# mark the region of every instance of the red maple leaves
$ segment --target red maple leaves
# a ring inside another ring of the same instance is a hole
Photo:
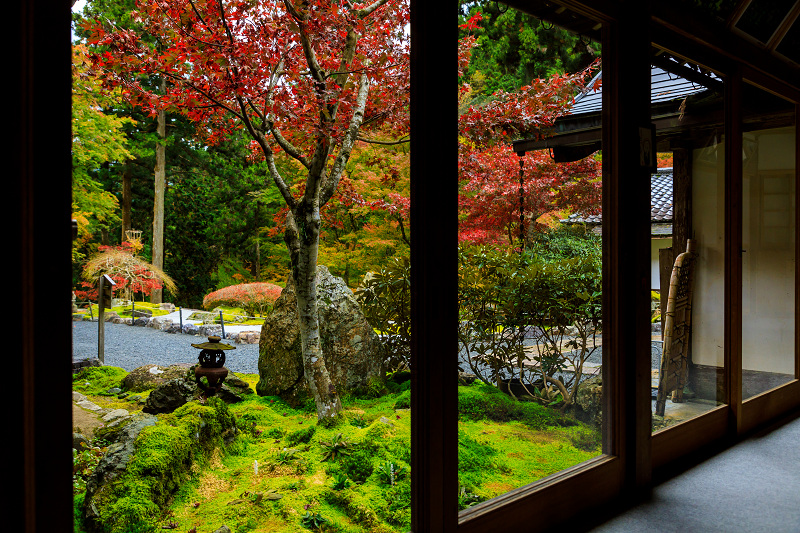
[[[459,145],[460,218],[459,237],[461,241],[498,244],[515,242],[520,233],[520,171],[519,158],[512,150],[510,144],[514,138],[542,136],[558,117],[568,113],[575,95],[582,90],[599,63],[595,62],[584,70],[575,74],[555,75],[545,80],[538,78],[514,93],[497,92],[487,104],[469,107],[460,114],[458,123]],[[542,228],[544,220],[539,218],[548,213],[560,219],[563,213],[577,211],[592,213],[599,211],[600,195],[600,162],[591,157],[570,164],[556,164],[544,150],[524,155],[522,205],[525,218],[525,233]],[[468,36],[459,41],[459,77],[465,73],[471,51],[475,44],[475,37]],[[459,99],[470,93],[470,87],[464,81],[459,87]],[[473,17],[463,26],[474,29],[480,18]]]
[[[357,77],[366,73],[372,89],[364,114],[363,128],[384,123],[407,124],[409,49],[407,39],[399,38],[410,17],[406,1],[381,1],[363,7],[320,0],[289,1],[275,0],[216,2],[185,0],[138,0],[134,19],[141,25],[141,31],[105,28],[98,22],[88,22],[89,43],[103,50],[90,55],[96,71],[109,87],[118,85],[132,102],[154,113],[160,108],[182,113],[201,126],[197,129],[211,142],[223,140],[233,128],[241,127],[280,131],[282,150],[291,145],[308,157],[319,134],[329,135],[333,144],[341,142],[355,107],[356,95],[360,88]],[[165,77],[168,82],[164,95],[151,89],[151,76]]]

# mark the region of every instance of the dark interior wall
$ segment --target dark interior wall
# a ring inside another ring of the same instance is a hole
[[[71,240],[70,193],[70,2],[27,1],[9,3],[4,11],[10,33],[5,40],[7,65],[12,65],[3,83],[6,137],[4,162],[7,170],[4,191],[4,212],[9,232],[4,257],[11,275],[6,277],[6,345],[3,356],[5,411],[3,450],[3,478],[9,489],[4,499],[4,521],[15,531],[72,531],[70,372],[71,326],[69,320],[53,320],[54,316],[70,316],[70,246]]]

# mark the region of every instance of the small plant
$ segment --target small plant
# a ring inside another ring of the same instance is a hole
[[[372,456],[368,449],[358,447],[353,450],[350,455],[345,458],[343,462],[343,467],[349,478],[355,482],[362,483],[373,473]]]
[[[86,482],[99,463],[106,449],[108,443],[101,440],[96,440],[92,445],[85,447],[80,451],[73,449],[73,488],[74,492],[80,492],[86,489]]]
[[[283,450],[279,451],[274,460],[269,463],[272,468],[279,466],[287,465],[294,461],[298,459],[296,454],[297,450],[284,448]]]
[[[332,488],[335,490],[341,490],[345,489],[349,487],[351,483],[349,479],[345,473],[339,472],[335,472],[333,475],[333,481]]]
[[[362,415],[356,415],[350,419],[350,424],[355,427],[362,429],[368,426],[369,425]]]
[[[405,469],[402,467],[398,467],[394,462],[388,461],[380,465],[377,470],[378,475],[382,482],[388,485],[393,486],[405,477],[406,473]]]
[[[349,455],[349,442],[342,438],[342,433],[339,433],[329,441],[324,441],[320,442],[324,449],[322,461],[330,460],[334,461],[344,455]]]
[[[474,493],[464,485],[459,485],[458,500],[458,506],[459,510],[465,509],[483,501],[483,499],[478,495]]]
[[[313,514],[308,511],[307,510],[303,516],[302,515],[301,522],[302,526],[313,531],[322,531],[322,528],[330,522],[319,513],[313,513]]]

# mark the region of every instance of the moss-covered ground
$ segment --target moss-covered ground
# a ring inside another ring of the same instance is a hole
[[[292,408],[276,397],[251,396],[229,408],[236,418],[239,432],[233,444],[213,450],[208,460],[194,468],[151,526],[153,531],[172,525],[176,531],[211,532],[224,524],[237,533],[251,532],[294,533],[305,530],[349,533],[409,531],[410,524],[410,437],[409,382],[391,383],[381,396],[373,390],[361,397],[351,396],[343,399],[343,417],[331,428],[317,424],[313,404]],[[539,404],[515,401],[485,385],[459,386],[459,505],[463,508],[542,478],[600,454],[599,433]],[[121,380],[125,372],[117,368],[102,379],[76,378],[75,387],[101,406],[120,407],[125,401],[102,394]],[[258,375],[238,375],[255,388]],[[78,493],[76,506],[83,501]],[[125,408],[137,410],[131,403]]]

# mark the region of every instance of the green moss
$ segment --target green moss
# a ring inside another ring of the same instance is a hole
[[[189,479],[193,465],[205,463],[212,450],[224,445],[224,439],[234,426],[234,418],[223,401],[212,397],[205,406],[191,401],[170,415],[164,415],[157,425],[143,428],[136,441],[136,450],[128,464],[125,473],[113,484],[107,485],[102,494],[95,495],[94,501],[99,510],[101,526],[109,533],[131,533],[155,531],[164,509],[181,486]]]
[[[411,398],[410,389],[401,393],[394,405],[394,409],[410,409],[411,405]]]
[[[458,411],[460,419],[473,421],[488,420],[501,422],[516,421],[522,422],[531,429],[543,429],[547,427],[575,425],[575,421],[554,410],[533,402],[520,402],[515,400],[493,387],[482,384],[468,386],[458,386]]]
[[[116,387],[120,387],[122,379],[129,373],[122,368],[110,366],[101,366],[99,367],[85,367],[73,376],[73,380],[72,387],[74,391],[78,391],[87,395],[103,395],[111,388]]]
[[[344,533],[400,533],[410,530],[410,475],[396,477],[392,486],[377,470],[389,462],[410,473],[410,412],[395,410],[395,406],[410,397],[406,389],[374,398],[344,398],[343,423],[331,428],[316,423],[315,412],[292,408],[276,397],[251,397],[228,408],[237,418],[238,436],[225,454],[210,461],[211,449],[185,446],[179,442],[196,442],[191,436],[209,429],[214,434],[218,414],[206,411],[214,405],[189,404],[170,415],[162,415],[159,426],[142,432],[141,440],[149,450],[138,459],[137,479],[163,478],[157,489],[149,482],[141,486],[125,481],[115,498],[127,498],[119,511],[131,523],[142,520],[160,528],[165,513],[170,513],[169,521],[178,522],[178,531],[225,523],[234,531],[268,531],[276,533],[296,533],[303,530],[301,516],[318,513],[328,520],[328,530]],[[490,387],[475,385],[459,389],[460,405],[466,408],[459,419],[459,481],[465,488],[464,505],[491,498],[593,457],[600,449],[589,450],[597,433],[542,406],[516,402]],[[325,460],[324,445],[340,434],[351,454]],[[284,448],[295,450],[296,460],[270,467]],[[280,500],[254,499],[270,490],[281,494]],[[347,476],[351,484],[333,489],[336,479]],[[178,444],[157,444],[155,440],[177,440]],[[160,509],[152,516],[148,502]],[[255,460],[260,465],[257,475],[254,469]],[[490,409],[499,409],[499,415],[491,414]]]
[[[316,426],[312,425],[309,425],[300,429],[290,432],[286,436],[286,441],[288,445],[295,446],[302,443],[307,444],[313,437],[316,431]]]
[[[374,470],[373,459],[373,454],[367,447],[359,446],[351,450],[350,454],[343,459],[342,464],[344,472],[354,481],[360,483],[364,483]]]

